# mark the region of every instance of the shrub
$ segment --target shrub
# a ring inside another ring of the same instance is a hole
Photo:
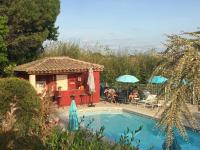
[[[91,122],[84,128],[82,128],[77,131],[73,132],[74,131],[62,131],[61,128],[57,127],[54,128],[51,133],[46,140],[45,143],[46,148],[52,150],[61,150],[59,149],[68,150],[75,150],[84,149],[97,150],[95,149],[102,150],[130,150],[138,150],[140,141],[135,140],[135,134],[143,129],[140,126],[137,130],[133,131],[132,131],[128,129],[124,133],[120,138],[119,141],[110,141],[103,136],[104,128],[105,127],[101,127],[99,131],[93,131],[93,130],[89,128]],[[138,144],[136,145],[132,145],[132,144],[134,140]]]
[[[39,114],[40,106],[40,101],[35,90],[30,84],[29,82],[21,79],[15,78],[2,78],[4,79],[0,79],[0,116],[2,116],[1,120],[2,119],[5,119],[6,114],[10,109],[10,103],[14,101],[18,101],[17,102],[16,108],[17,106],[16,115],[16,122],[14,126],[14,127],[18,132],[21,135],[25,135],[31,132],[33,132],[33,130],[36,126]]]

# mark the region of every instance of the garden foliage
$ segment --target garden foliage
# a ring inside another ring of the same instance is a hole
[[[5,39],[7,48],[7,53],[9,61],[13,63],[20,64],[25,62],[30,61],[37,57],[42,51],[42,45],[44,41],[49,40],[56,40],[58,35],[57,29],[58,29],[55,25],[56,18],[60,11],[60,0],[0,0],[0,16],[4,16],[7,17],[7,26],[9,30]]]
[[[177,128],[180,134],[187,140],[187,135],[183,120],[188,121],[189,125],[197,129],[200,125],[195,120],[189,109],[187,104],[188,102],[193,103],[200,104],[200,44],[200,38],[199,34],[193,33],[188,33],[183,35],[174,35],[168,36],[168,40],[166,44],[167,48],[164,57],[166,58],[155,70],[153,74],[155,75],[158,74],[163,75],[169,78],[168,82],[164,85],[167,90],[165,94],[166,99],[164,112],[163,110],[162,115],[159,125],[165,130],[167,134],[167,138],[166,143],[169,146],[172,142],[174,138],[174,128]]]
[[[0,75],[2,75],[4,71],[4,69],[7,65],[8,64],[7,53],[7,48],[6,41],[5,41],[8,31],[7,22],[7,20],[8,22],[7,17],[3,16],[0,16]]]
[[[0,121],[5,118],[6,114],[6,112],[10,110],[10,103],[17,101],[17,103],[16,108],[17,106],[16,115],[16,122],[14,125],[14,127],[20,135],[25,135],[31,133],[29,132],[34,132],[35,127],[38,122],[39,113],[40,109],[40,101],[35,90],[30,84],[28,81],[16,78],[2,78],[4,79],[0,79],[0,116],[2,117]]]
[[[120,141],[111,141],[107,139],[103,136],[104,127],[100,128],[100,130],[95,132],[91,132],[91,129],[87,128],[83,128],[75,132],[66,131],[62,131],[61,129],[56,127],[51,134],[47,139],[45,145],[47,149],[56,150],[61,150],[59,149],[68,150],[78,150],[83,149],[94,150],[98,149],[99,150],[137,150],[139,149],[139,145],[133,146],[132,143],[133,142],[135,133],[140,131],[135,131],[133,132],[129,130],[128,129],[122,137],[118,140]],[[131,137],[129,136],[131,133]]]
[[[99,64],[104,65],[104,69],[101,75],[101,82],[113,83],[115,82],[115,78],[121,75],[127,74],[134,75],[140,80],[140,83],[146,83],[149,78],[159,62],[161,61],[162,57],[153,54],[155,53],[151,51],[144,53],[139,53],[131,55],[128,55],[126,51],[121,50],[117,52],[116,53],[107,48],[103,49],[99,47],[95,47],[93,52],[93,49],[82,48],[81,49],[79,44],[75,43],[68,42],[66,43],[59,42],[55,43],[55,41],[53,44],[48,46],[44,51],[44,53],[40,56],[42,57],[53,56],[68,56],[72,58],[79,59],[81,60]]]

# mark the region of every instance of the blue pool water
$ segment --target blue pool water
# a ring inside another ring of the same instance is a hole
[[[138,129],[138,127],[142,125],[143,127],[141,131],[136,135],[136,139],[140,139],[141,141],[139,148],[142,150],[146,150],[152,147],[155,150],[162,150],[162,146],[164,139],[164,134],[161,134],[159,129],[155,128],[156,121],[154,120],[140,115],[127,113],[123,112],[115,113],[114,114],[107,112],[100,112],[102,113],[90,114],[86,114],[85,117],[85,122],[84,124],[88,122],[89,120],[94,119],[94,121],[91,125],[90,128],[94,129],[95,130],[99,130],[103,125],[105,128],[104,133],[105,137],[106,137],[112,140],[117,141],[127,128],[134,130]],[[188,133],[189,141],[187,142],[183,140],[180,136],[177,136],[177,140],[181,146],[182,150],[200,150],[200,133],[188,129],[187,132]]]

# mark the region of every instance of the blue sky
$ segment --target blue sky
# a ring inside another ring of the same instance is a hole
[[[166,34],[171,34],[173,33],[178,34],[184,31],[195,31],[200,25],[200,16],[199,18],[200,10],[199,8],[200,4],[200,0],[61,0],[61,11],[56,23],[59,27],[59,40],[66,41],[76,41],[90,45],[100,44],[108,46],[114,49],[125,48],[132,50],[144,51],[153,48],[160,50],[164,50],[163,44],[166,40]]]

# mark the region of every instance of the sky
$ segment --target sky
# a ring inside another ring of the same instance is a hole
[[[61,10],[55,25],[59,26],[59,40],[64,41],[72,41],[91,46],[96,45],[102,45],[110,47],[112,49],[126,49],[140,51],[145,51],[154,48],[160,51],[164,50],[163,42],[164,44],[167,39],[166,34],[179,34],[185,31],[196,31],[200,26],[200,16],[199,18],[200,10],[199,8],[200,4],[200,0],[61,0]]]

